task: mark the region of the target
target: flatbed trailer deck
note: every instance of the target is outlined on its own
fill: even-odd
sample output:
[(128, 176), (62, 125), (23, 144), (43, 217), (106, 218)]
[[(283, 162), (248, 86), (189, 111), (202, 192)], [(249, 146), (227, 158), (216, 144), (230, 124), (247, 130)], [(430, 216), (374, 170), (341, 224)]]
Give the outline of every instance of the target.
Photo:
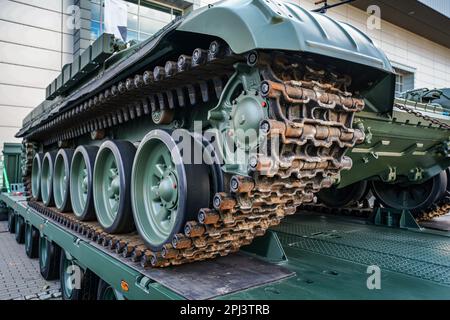
[[(207, 262), (201, 262), (163, 269), (143, 268), (137, 264), (113, 254), (102, 246), (47, 217), (29, 206), (24, 197), (5, 194), (0, 194), (0, 199), (40, 231), (41, 235), (52, 241), (69, 253), (81, 267), (89, 269), (128, 299), (422, 299), (450, 299), (450, 216), (445, 217), (428, 227), (441, 229), (417, 232), (370, 225), (365, 220), (321, 215), (316, 213), (302, 212), (289, 218), (252, 246), (239, 253)], [(378, 266), (381, 271), (381, 289), (367, 289), (368, 266)], [(127, 292), (123, 288), (123, 283), (127, 284)]]

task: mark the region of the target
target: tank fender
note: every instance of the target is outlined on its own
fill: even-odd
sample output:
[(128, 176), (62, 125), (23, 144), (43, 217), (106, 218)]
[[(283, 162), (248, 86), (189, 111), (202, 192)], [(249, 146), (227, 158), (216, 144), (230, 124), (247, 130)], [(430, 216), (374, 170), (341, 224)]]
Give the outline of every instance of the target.
[(241, 53), (256, 49), (274, 49), (307, 52), (326, 56), (356, 63), (380, 69), (392, 73), (392, 66), (384, 53), (378, 49), (370, 38), (358, 29), (347, 24), (339, 22), (325, 15), (308, 11), (297, 4), (272, 0), (228, 0), (196, 10), (188, 15), (176, 30), (205, 34), (218, 37), (226, 41), (234, 52)]

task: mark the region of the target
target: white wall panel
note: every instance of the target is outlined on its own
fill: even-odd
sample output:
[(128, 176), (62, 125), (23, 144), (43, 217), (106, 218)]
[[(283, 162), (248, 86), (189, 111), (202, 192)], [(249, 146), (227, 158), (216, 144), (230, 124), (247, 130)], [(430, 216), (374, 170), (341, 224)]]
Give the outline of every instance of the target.
[(16, 127), (20, 126), (22, 119), (33, 109), (29, 108), (20, 108), (0, 105), (0, 127)]
[(0, 150), (4, 149), (3, 148), (3, 144), (6, 142), (10, 143), (21, 142), (21, 140), (14, 137), (15, 135), (19, 130), (19, 128), (0, 127)]
[(61, 69), (61, 53), (54, 51), (8, 43), (4, 42), (0, 42), (0, 63), (8, 63), (48, 69), (56, 71)]
[(7, 64), (0, 63), (0, 83), (5, 84), (9, 84), (17, 86), (34, 87), (34, 88), (45, 89), (51, 81), (59, 75), (60, 71), (54, 71), (22, 66), (17, 65)]
[(45, 98), (45, 90), (41, 89), (27, 88), (14, 86), (10, 85), (0, 84), (0, 105), (16, 106), (35, 107), (42, 102)]
[(59, 13), (39, 8), (16, 2), (4, 0), (1, 1), (0, 19), (9, 21), (13, 21), (20, 24), (31, 25), (36, 27), (54, 31), (61, 31), (61, 13)]
[(61, 49), (61, 33), (45, 30), (10, 22), (2, 21), (0, 19), (0, 41), (4, 41), (14, 43), (18, 43), (23, 45), (30, 46), (58, 51), (62, 50)]

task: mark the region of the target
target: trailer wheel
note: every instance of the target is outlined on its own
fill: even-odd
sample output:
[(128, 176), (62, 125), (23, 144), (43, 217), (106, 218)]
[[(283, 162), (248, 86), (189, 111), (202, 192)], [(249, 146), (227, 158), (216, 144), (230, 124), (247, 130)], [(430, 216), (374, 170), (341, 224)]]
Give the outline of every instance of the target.
[(61, 248), (57, 245), (42, 235), (39, 240), (39, 260), (40, 272), (45, 280), (54, 280), (58, 279), (59, 273), (59, 264), (60, 260)]
[(97, 298), (97, 294), (99, 281), (99, 277), (94, 273), (91, 270), (87, 269), (84, 273), (82, 281), (82, 295), (81, 299), (84, 300), (96, 300)]
[(60, 260), (60, 283), (63, 300), (96, 300), (98, 285), (98, 277), (88, 269), (84, 270), (79, 266), (75, 259), (69, 254), (66, 251), (62, 250)]
[(30, 224), (28, 222), (25, 227), (25, 251), (28, 257), (34, 259), (32, 258), (37, 258), (39, 255), (39, 231)]
[(78, 146), (75, 151), (72, 159), (70, 173), (70, 196), (72, 208), (75, 216), (82, 221), (90, 221), (95, 219), (95, 212), (93, 194), (93, 175), (95, 159), (99, 148), (95, 146)]
[(24, 243), (25, 239), (25, 225), (23, 217), (19, 216), (21, 215), (16, 215), (15, 220), (15, 238), (17, 243), (22, 244)]
[(101, 146), (99, 150), (95, 161), (94, 176), (93, 182), (94, 184), (94, 203), (98, 221), (107, 233), (127, 233), (133, 231), (135, 227), (131, 210), (130, 187), (133, 162), (136, 149), (134, 145), (127, 141), (106, 141)]
[(81, 300), (81, 280), (83, 272), (76, 262), (63, 250), (60, 257), (60, 283), (62, 295), (62, 300)]
[(101, 278), (99, 281), (97, 293), (97, 300), (124, 300), (124, 297), (118, 292), (110, 285), (103, 280)]
[(13, 210), (9, 209), (8, 214), (8, 231), (12, 234), (16, 233), (15, 232), (15, 218), (16, 218), (15, 214)]

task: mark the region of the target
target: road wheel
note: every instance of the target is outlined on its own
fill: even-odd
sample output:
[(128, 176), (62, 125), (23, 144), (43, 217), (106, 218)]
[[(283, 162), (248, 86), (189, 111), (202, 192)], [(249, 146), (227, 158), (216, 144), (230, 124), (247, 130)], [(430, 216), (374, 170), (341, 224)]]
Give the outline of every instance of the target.
[(37, 258), (39, 255), (39, 231), (30, 224), (28, 222), (25, 227), (25, 250), (28, 257), (34, 259), (32, 258)]
[(41, 177), (41, 194), (44, 205), (48, 207), (54, 205), (53, 188), (53, 177), (54, 165), (56, 156), (56, 152), (47, 152), (44, 157), (42, 162)]
[(367, 194), (368, 190), (368, 185), (367, 181), (361, 181), (343, 188), (338, 188), (334, 186), (330, 188), (321, 190), (317, 195), (317, 196), (322, 203), (329, 207), (336, 208), (340, 208), (349, 206), (363, 199)]
[[(154, 130), (144, 138), (138, 149), (133, 167), (132, 184), (132, 198), (133, 212), (137, 230), (147, 245), (153, 250), (160, 251), (166, 243), (170, 243), (176, 234), (182, 232), (186, 222), (190, 220), (195, 220), (200, 209), (211, 207), (213, 195), (219, 190), (216, 182), (214, 166), (203, 163), (195, 164), (194, 159), (184, 159), (181, 153), (179, 145), (169, 133), (161, 130)], [(205, 147), (202, 141), (185, 131), (180, 137), (183, 144), (183, 150), (193, 150), (191, 158), (195, 152), (201, 155), (208, 154), (203, 152)], [(191, 143), (190, 147), (184, 143)]]
[(430, 207), (437, 199), (443, 195), (447, 187), (447, 175), (445, 171), (442, 171), (441, 173), (422, 183), (418, 184), (391, 184), (379, 181), (373, 181), (371, 186), (373, 194), (376, 198), (384, 207), (397, 209), (400, 210), (409, 210), (414, 214), (426, 209)]
[(59, 246), (46, 238), (45, 236), (41, 236), (39, 240), (39, 258), (40, 272), (45, 280), (54, 280), (58, 279), (59, 273), (59, 267), (61, 250)]
[(70, 190), (70, 167), (74, 151), (70, 149), (61, 149), (56, 156), (54, 169), (53, 180), (53, 192), (55, 205), (57, 209), (61, 212), (66, 212), (71, 211)]
[(72, 160), (70, 178), (70, 193), (72, 208), (72, 210), (77, 218), (82, 221), (91, 221), (96, 219), (95, 213), (93, 193), (93, 175), (95, 160), (99, 148), (94, 146), (79, 146), (75, 151)]
[(34, 157), (32, 165), (31, 185), (32, 197), (36, 200), (41, 200), (41, 176), (42, 164), (44, 156), (45, 155), (41, 153), (37, 153)]
[(111, 233), (127, 233), (134, 230), (133, 216), (131, 211), (130, 190), (131, 176), (134, 157), (136, 150), (135, 146), (131, 143), (127, 141), (106, 141), (101, 146), (99, 150), (95, 161), (94, 176), (93, 182), (94, 184), (94, 203), (97, 216), (97, 219), (106, 232)]

